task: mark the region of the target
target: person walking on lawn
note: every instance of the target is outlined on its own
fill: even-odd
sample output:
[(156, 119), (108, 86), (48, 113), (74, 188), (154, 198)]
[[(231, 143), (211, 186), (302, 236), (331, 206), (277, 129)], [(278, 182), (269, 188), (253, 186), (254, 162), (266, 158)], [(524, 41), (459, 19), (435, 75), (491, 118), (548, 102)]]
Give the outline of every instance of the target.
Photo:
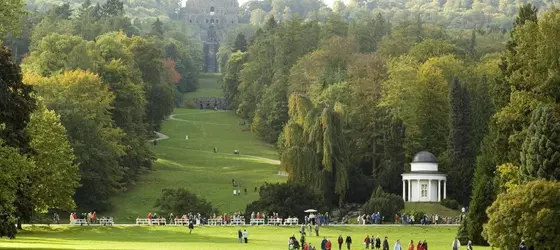
[(247, 243), (248, 243), (248, 233), (245, 229), (243, 233), (244, 242)]
[(343, 242), (343, 239), (341, 235), (339, 235), (337, 242), (338, 242), (339, 250), (341, 250)]
[(352, 240), (351, 236), (348, 235), (346, 238), (346, 240), (345, 240), (347, 245), (347, 249), (350, 250), (351, 248)]
[(326, 250), (326, 245), (328, 241), (327, 240), (325, 236), (321, 243), (321, 250)]
[(389, 250), (389, 245), (388, 241), (387, 236), (386, 236), (383, 242), (383, 250)]
[(241, 230), (239, 228), (238, 233), (238, 243), (242, 243), (243, 234)]
[(192, 232), (194, 229), (194, 224), (192, 220), (189, 220), (189, 224), (188, 226), (189, 230), (189, 234), (192, 234)]

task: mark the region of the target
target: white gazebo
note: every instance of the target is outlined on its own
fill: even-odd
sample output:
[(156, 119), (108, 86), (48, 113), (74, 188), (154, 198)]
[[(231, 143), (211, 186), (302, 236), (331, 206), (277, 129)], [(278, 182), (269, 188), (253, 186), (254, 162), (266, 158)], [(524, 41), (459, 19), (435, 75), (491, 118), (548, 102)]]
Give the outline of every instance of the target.
[[(447, 183), (446, 174), (438, 172), (438, 165), (436, 157), (432, 154), (423, 150), (415, 155), (411, 164), (411, 172), (402, 174), (403, 186), (403, 200), (406, 202), (439, 202), (442, 198), (446, 199), (446, 185)], [(443, 193), (441, 189), (443, 181)]]

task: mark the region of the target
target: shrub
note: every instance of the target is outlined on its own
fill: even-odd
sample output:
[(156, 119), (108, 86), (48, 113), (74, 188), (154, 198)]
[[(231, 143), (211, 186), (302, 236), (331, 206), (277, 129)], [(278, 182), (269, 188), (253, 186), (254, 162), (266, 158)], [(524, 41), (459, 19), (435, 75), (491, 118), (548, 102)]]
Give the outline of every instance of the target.
[(372, 195), (369, 200), (362, 208), (362, 213), (369, 214), (375, 213), (379, 212), (382, 217), (383, 215), (386, 221), (390, 221), (394, 219), (393, 215), (397, 214), (400, 210), (404, 209), (404, 203), (403, 198), (399, 196), (394, 194), (385, 193), (380, 186)]
[(560, 182), (554, 181), (537, 180), (523, 185), (512, 186), (507, 192), (499, 194), (493, 204), (486, 210), (489, 217), (488, 223), (484, 225), (483, 234), (490, 244), (501, 249), (515, 249), (520, 239), (524, 239), (527, 244), (532, 246), (536, 249), (557, 249), (560, 241), (560, 203)]
[(415, 224), (419, 224), (421, 219), (425, 216), (425, 212), (417, 210), (408, 210), (404, 212), (408, 217), (413, 216), (414, 218), (414, 222)]
[(457, 233), (457, 237), (461, 244), (462, 245), (466, 245), (468, 242), (469, 238), (467, 228), (467, 220), (462, 220), (462, 222), (459, 228)]
[(259, 195), (259, 199), (247, 205), (246, 210), (246, 218), (248, 218), (252, 212), (263, 212), (267, 214), (274, 212), (278, 213), (280, 217), (285, 218), (289, 216), (295, 216), (301, 219), (306, 215), (305, 210), (310, 209), (315, 209), (320, 212), (327, 211), (328, 208), (322, 196), (312, 190), (306, 186), (295, 182), (286, 182), (288, 183), (270, 184), (267, 183), (260, 187)]
[(444, 199), (440, 201), (440, 204), (448, 208), (455, 210), (459, 209), (459, 204), (456, 200), (450, 199)]
[(190, 109), (197, 109), (198, 107), (196, 105), (195, 101), (190, 99), (189, 100), (185, 100), (183, 106), (183, 108)]
[(208, 216), (214, 213), (218, 213), (217, 209), (213, 207), (211, 203), (191, 192), (183, 188), (177, 189), (162, 189), (162, 196), (156, 200), (155, 207), (160, 209), (160, 213), (164, 214), (173, 213), (178, 215), (190, 213), (199, 213), (203, 216)]

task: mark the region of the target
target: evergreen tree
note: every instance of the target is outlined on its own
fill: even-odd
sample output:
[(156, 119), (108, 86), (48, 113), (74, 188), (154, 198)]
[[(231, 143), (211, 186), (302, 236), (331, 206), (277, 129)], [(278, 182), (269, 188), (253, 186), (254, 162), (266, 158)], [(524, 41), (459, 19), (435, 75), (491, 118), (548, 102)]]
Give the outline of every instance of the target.
[(106, 3), (102, 5), (102, 9), (104, 16), (108, 17), (112, 17), (122, 15), (124, 12), (124, 6), (122, 1), (118, 0), (107, 0), (107, 2)]
[(473, 143), (472, 138), (473, 134), (471, 111), (471, 102), (470, 97), (467, 91), (460, 83), (458, 78), (455, 78), (450, 88), (449, 103), (450, 101), (450, 132), (449, 137), (448, 152), (450, 159), (449, 182), (450, 197), (451, 196), (464, 205), (468, 204), (470, 194), (472, 185), (472, 178), (475, 164), (475, 159), (476, 155), (473, 149)]
[(526, 180), (530, 180), (534, 178), (550, 179), (555, 180), (560, 180), (560, 123), (558, 115), (552, 107), (541, 105), (533, 113), (530, 126), (529, 126), (525, 140), (522, 146), (521, 156), (521, 175)]
[(154, 35), (161, 38), (162, 36), (163, 38), (163, 32), (164, 34), (163, 28), (163, 24), (158, 17), (154, 23), (152, 23), (152, 28), (150, 34)]
[(234, 42), (234, 45), (232, 49), (232, 52), (238, 52), (236, 51), (246, 52), (247, 50), (247, 41), (244, 34), (239, 32)]

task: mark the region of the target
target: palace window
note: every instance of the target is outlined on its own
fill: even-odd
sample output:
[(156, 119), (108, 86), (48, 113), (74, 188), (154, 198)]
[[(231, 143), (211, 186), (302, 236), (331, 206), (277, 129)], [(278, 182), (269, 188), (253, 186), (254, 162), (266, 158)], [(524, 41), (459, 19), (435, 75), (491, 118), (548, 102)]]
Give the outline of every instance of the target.
[(427, 192), (428, 194), (427, 187), (429, 185), (425, 184), (421, 184), (421, 197), (427, 197)]
[(210, 12), (214, 12), (215, 10), (214, 6), (211, 6), (210, 8)]

